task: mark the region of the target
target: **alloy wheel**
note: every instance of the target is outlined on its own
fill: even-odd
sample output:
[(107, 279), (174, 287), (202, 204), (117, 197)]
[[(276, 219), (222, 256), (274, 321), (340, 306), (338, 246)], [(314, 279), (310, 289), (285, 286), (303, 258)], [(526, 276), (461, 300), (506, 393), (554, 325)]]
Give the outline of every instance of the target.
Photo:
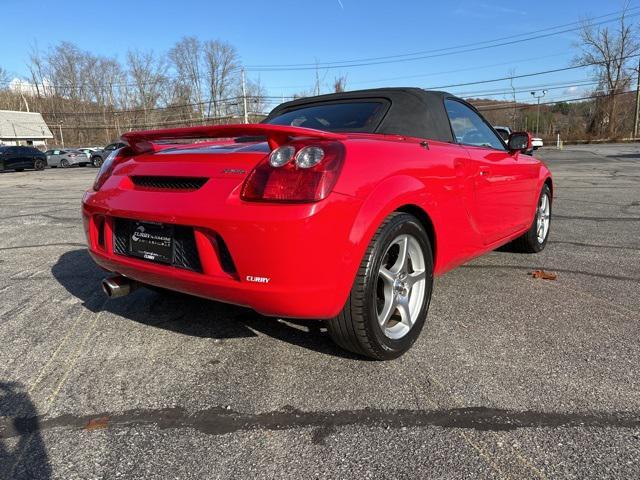
[(544, 243), (547, 236), (549, 230), (550, 220), (550, 204), (549, 197), (545, 192), (541, 197), (538, 207), (536, 221), (536, 232), (537, 240), (540, 244)]
[(403, 234), (395, 238), (388, 247), (384, 255), (378, 273), (376, 288), (376, 310), (379, 324), (386, 337), (396, 340), (402, 338), (409, 332), (417, 320), (423, 304), (426, 288), (426, 275), (424, 254), (418, 240), (411, 235)]

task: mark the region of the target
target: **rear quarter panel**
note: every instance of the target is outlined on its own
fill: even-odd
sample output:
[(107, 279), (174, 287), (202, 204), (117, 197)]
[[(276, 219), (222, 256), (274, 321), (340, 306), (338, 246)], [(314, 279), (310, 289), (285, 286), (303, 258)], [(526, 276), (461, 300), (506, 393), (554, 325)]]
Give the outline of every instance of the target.
[(341, 176), (335, 188), (338, 192), (356, 197), (363, 202), (352, 225), (349, 241), (356, 259), (361, 259), (380, 224), (394, 211), (408, 207), (418, 207), (428, 216), (433, 226), (434, 238), (435, 273), (440, 274), (473, 257), (481, 247), (480, 238), (469, 221), (468, 206), (472, 198), (472, 185), (469, 180), (467, 152), (459, 146), (440, 142), (429, 142), (427, 147), (421, 145), (419, 140), (395, 139), (376, 140), (368, 138), (347, 140), (347, 155)]

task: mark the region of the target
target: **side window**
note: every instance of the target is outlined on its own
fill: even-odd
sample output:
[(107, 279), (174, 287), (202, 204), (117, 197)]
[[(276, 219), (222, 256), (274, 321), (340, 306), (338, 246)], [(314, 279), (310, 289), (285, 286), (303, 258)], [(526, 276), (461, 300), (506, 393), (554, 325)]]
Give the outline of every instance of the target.
[(459, 101), (445, 99), (445, 105), (454, 134), (458, 143), (465, 145), (494, 148), (500, 150), (505, 150), (505, 146), (501, 140), (491, 129), (483, 119), (473, 110)]
[(111, 151), (116, 149), (117, 145), (115, 144), (109, 144), (111, 145), (107, 145), (105, 148), (106, 151)]

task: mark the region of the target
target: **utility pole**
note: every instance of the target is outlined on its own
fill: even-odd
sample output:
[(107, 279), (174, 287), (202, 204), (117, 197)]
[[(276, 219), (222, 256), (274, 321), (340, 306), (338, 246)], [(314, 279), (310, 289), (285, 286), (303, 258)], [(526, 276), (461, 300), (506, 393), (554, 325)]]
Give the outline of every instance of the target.
[(65, 148), (64, 143), (64, 139), (62, 130), (62, 126), (63, 122), (61, 120), (58, 124), (60, 137), (61, 141), (61, 144), (63, 149)]
[(11, 122), (14, 134), (15, 144), (17, 147), (19, 144), (18, 136), (17, 134), (16, 127), (14, 122)]
[(539, 128), (540, 106), (540, 99), (546, 95), (547, 91), (548, 90), (543, 90), (539, 95), (537, 91), (532, 91), (531, 94), (533, 97), (537, 99), (537, 107), (536, 128), (536, 136), (540, 135), (539, 134)]
[(512, 121), (511, 128), (515, 130), (517, 130), (516, 121), (517, 112), (516, 93), (515, 88), (513, 84), (513, 76), (515, 73), (514, 69), (509, 72), (511, 74), (510, 81), (510, 85), (512, 90), (513, 102), (513, 108)]
[(317, 59), (316, 60), (315, 77), (315, 79), (316, 77), (314, 91), (315, 89), (315, 95), (320, 95), (320, 83), (318, 66)]
[(241, 71), (242, 89), (243, 102), (244, 112), (244, 122), (245, 124), (249, 123), (248, 120), (247, 100), (246, 93), (246, 92), (245, 72), (243, 68)]
[(634, 123), (634, 127), (633, 138), (638, 138), (639, 130), (640, 105), (640, 59), (639, 61), (637, 75), (637, 81), (636, 102), (635, 119)]

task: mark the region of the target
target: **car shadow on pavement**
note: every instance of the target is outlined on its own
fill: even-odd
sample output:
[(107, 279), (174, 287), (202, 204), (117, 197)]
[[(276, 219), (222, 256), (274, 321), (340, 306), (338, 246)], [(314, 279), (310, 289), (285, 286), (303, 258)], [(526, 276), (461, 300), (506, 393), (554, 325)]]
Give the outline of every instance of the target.
[(0, 480), (41, 479), (50, 479), (52, 473), (46, 449), (40, 431), (37, 411), (23, 385), (17, 382), (0, 381)]
[(101, 289), (101, 281), (108, 273), (100, 269), (91, 258), (86, 249), (77, 249), (62, 254), (52, 268), (52, 273), (56, 280), (71, 294), (82, 301), (83, 306), (93, 312), (107, 311), (136, 322), (182, 334), (206, 338), (225, 339), (235, 339), (255, 337), (260, 333), (296, 346), (322, 353), (345, 358), (365, 360), (337, 347), (326, 332), (323, 323), (318, 321), (284, 320), (263, 316), (250, 309), (199, 298), (184, 294), (169, 292), (158, 293), (144, 288), (140, 289), (125, 297), (114, 299), (107, 299)]

